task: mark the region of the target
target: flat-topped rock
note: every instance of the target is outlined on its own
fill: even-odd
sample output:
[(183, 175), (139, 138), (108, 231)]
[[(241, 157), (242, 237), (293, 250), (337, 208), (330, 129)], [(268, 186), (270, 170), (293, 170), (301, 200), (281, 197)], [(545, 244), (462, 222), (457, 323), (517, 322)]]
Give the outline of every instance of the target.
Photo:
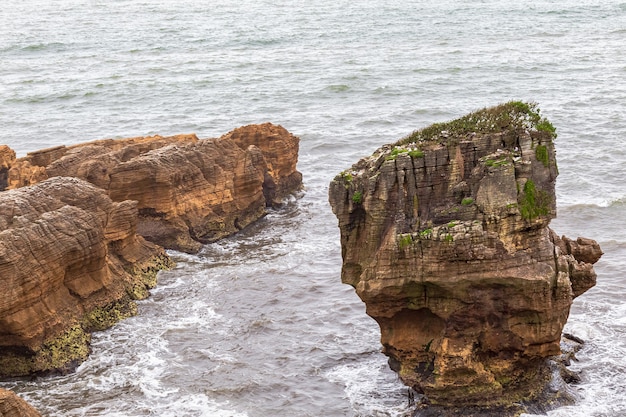
[(559, 238), (549, 227), (550, 220), (556, 215), (555, 182), (558, 174), (554, 148), (555, 130), (533, 105), (514, 101), (495, 108), (485, 109), (456, 120), (420, 130), (394, 144), (384, 146), (340, 174), (330, 184), (329, 199), (340, 226), (343, 261), (342, 282), (352, 285), (381, 329), (381, 341), (390, 364), (405, 384), (424, 394), (430, 403), (447, 407), (504, 407), (538, 397), (551, 377), (547, 359), (560, 353), (561, 333), (574, 298), (596, 284), (592, 265), (603, 254), (594, 240)]

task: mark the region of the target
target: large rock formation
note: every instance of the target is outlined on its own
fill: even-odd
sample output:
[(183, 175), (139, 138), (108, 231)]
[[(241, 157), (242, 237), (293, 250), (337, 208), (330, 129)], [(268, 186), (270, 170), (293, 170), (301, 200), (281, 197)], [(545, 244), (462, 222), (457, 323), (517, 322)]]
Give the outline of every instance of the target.
[(134, 200), (138, 202), (139, 217), (138, 232), (147, 239), (168, 248), (195, 253), (203, 243), (211, 242), (240, 230), (266, 213), (266, 206), (276, 205), (287, 195), (301, 188), (302, 175), (296, 170), (299, 139), (280, 126), (266, 124), (241, 127), (217, 139), (199, 139), (194, 135), (182, 135), (164, 138), (160, 136), (119, 140), (102, 140), (68, 147), (62, 146), (32, 153), (13, 162), (7, 174), (7, 189), (30, 185), (43, 179), (61, 175), (82, 178), (105, 190), (114, 201)]
[(136, 313), (133, 300), (148, 296), (147, 289), (156, 284), (156, 272), (172, 264), (163, 249), (141, 237), (166, 247), (191, 252), (197, 251), (202, 243), (211, 242), (239, 230), (264, 215), (268, 206), (277, 205), (287, 195), (301, 188), (301, 175), (296, 169), (299, 139), (280, 127), (268, 123), (239, 128), (218, 139), (199, 140), (195, 135), (141, 137), (118, 140), (101, 140), (68, 147), (63, 146), (37, 151), (18, 159), (9, 147), (0, 145), (0, 190), (11, 190), (0, 193), (0, 278), (4, 292), (0, 296), (0, 377), (25, 375), (35, 372), (69, 369), (87, 357), (90, 331), (104, 329), (120, 319)]
[(21, 398), (11, 391), (2, 389), (0, 387), (0, 416), (5, 417), (41, 417), (41, 414), (25, 401)]
[(553, 140), (556, 136), (553, 126), (539, 115), (535, 105), (513, 102), (479, 111), (454, 121), (433, 125), (395, 143), (381, 148), (337, 176), (330, 185), (330, 203), (339, 221), (343, 257), (342, 282), (352, 285), (367, 307), (367, 313), (380, 324), (381, 341), (391, 366), (405, 383), (427, 397), (431, 404), (453, 407), (498, 407), (532, 399), (541, 392), (550, 376), (545, 359), (560, 352), (559, 341), (573, 299), (594, 285), (596, 276), (592, 267), (602, 254), (595, 240), (560, 238), (547, 226), (556, 213), (554, 188), (557, 172)]
[(138, 209), (135, 201), (112, 202), (104, 191), (80, 179), (65, 177), (55, 177), (33, 186), (0, 193), (0, 278), (2, 291), (0, 295), (0, 377), (25, 375), (35, 372), (68, 369), (86, 358), (89, 352), (89, 331), (105, 329), (115, 322), (136, 312), (134, 300), (148, 296), (147, 289), (155, 285), (157, 271), (172, 264), (163, 249), (145, 240), (136, 234)]

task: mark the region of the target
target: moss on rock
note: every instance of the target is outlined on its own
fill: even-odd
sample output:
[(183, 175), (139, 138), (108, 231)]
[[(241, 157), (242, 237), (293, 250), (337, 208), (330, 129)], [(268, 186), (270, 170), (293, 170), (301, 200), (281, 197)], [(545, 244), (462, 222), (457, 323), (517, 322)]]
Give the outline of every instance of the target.
[(64, 373), (72, 371), (77, 365), (87, 359), (90, 352), (90, 344), (91, 337), (89, 333), (85, 331), (79, 323), (75, 323), (65, 331), (59, 335), (50, 339), (43, 343), (40, 349), (34, 352), (15, 352), (3, 354), (0, 358), (0, 377), (24, 376), (35, 373), (44, 373), (53, 371)]
[(150, 295), (148, 290), (155, 287), (157, 283), (157, 275), (160, 270), (168, 270), (175, 267), (175, 262), (164, 253), (153, 257), (148, 261), (141, 264), (136, 263), (127, 268), (127, 272), (134, 278), (127, 285), (126, 290), (129, 296), (134, 300), (139, 300), (147, 298)]
[(138, 313), (137, 305), (130, 297), (126, 297), (121, 300), (117, 301), (105, 306), (96, 308), (83, 316), (82, 325), (83, 329), (88, 332), (97, 331), (101, 331), (111, 327), (118, 322), (126, 318), (132, 317)]

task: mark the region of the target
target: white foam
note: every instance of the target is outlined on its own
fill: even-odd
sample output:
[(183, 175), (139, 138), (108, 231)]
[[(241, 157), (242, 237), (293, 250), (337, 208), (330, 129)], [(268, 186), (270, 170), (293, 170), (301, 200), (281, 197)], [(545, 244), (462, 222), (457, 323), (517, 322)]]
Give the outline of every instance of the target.
[(398, 379), (395, 373), (390, 370), (382, 354), (377, 353), (368, 356), (358, 362), (338, 365), (325, 374), (326, 378), (331, 382), (344, 386), (345, 395), (356, 415), (383, 417), (402, 417), (411, 415), (406, 396), (407, 389)]
[[(175, 398), (168, 396), (158, 402), (151, 399), (150, 403), (145, 402), (135, 404), (117, 403), (107, 409), (105, 414), (103, 414), (100, 406), (96, 405), (90, 405), (72, 410), (68, 413), (62, 414), (62, 416), (67, 417), (71, 416), (82, 417), (100, 415), (106, 415), (108, 417), (129, 417), (151, 415), (155, 415), (161, 417), (192, 417), (248, 417), (248, 414), (237, 412), (226, 402), (221, 403), (210, 399), (205, 394), (196, 394), (194, 395), (185, 395)], [(61, 416), (61, 414), (52, 414), (51, 416)]]
[(197, 416), (204, 417), (247, 417), (247, 413), (241, 413), (231, 409), (229, 403), (225, 402), (221, 403), (210, 399), (204, 394), (197, 394), (195, 395), (188, 395), (182, 396), (174, 401), (155, 407), (153, 411), (155, 415), (163, 417)]

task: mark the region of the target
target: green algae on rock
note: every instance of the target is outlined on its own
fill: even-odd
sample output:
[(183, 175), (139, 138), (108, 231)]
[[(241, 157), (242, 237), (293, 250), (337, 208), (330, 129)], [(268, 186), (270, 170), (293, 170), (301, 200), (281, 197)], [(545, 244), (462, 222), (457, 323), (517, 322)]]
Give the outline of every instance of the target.
[[(485, 109), (446, 123), (441, 123), (416, 131), (395, 143), (384, 146), (335, 177), (330, 185), (329, 200), (339, 222), (343, 259), (342, 282), (352, 285), (381, 329), (381, 342), (391, 365), (403, 382), (425, 396), (431, 404), (446, 407), (473, 407), (522, 411), (510, 405), (540, 398), (551, 375), (547, 359), (560, 352), (559, 341), (573, 298), (596, 284), (592, 265), (602, 254), (595, 240), (579, 239), (585, 249), (577, 252), (571, 240), (559, 237), (547, 226), (556, 215), (555, 182), (558, 174), (554, 150), (555, 128), (541, 115), (535, 103), (511, 102)], [(360, 192), (358, 205), (351, 196)]]

